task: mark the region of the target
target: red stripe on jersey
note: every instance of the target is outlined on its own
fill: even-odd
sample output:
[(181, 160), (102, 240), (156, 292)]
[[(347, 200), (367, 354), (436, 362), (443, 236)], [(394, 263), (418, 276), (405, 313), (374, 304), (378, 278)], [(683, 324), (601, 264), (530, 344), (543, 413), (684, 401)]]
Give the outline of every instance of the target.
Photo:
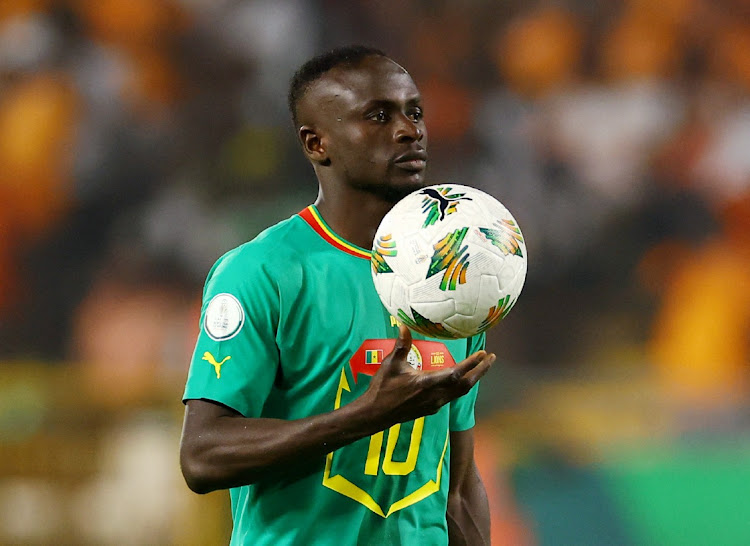
[(318, 212), (313, 204), (300, 211), (299, 216), (309, 224), (315, 232), (319, 234), (324, 240), (338, 249), (357, 257), (369, 260), (371, 259), (371, 252), (363, 249), (346, 241), (334, 233), (327, 225)]

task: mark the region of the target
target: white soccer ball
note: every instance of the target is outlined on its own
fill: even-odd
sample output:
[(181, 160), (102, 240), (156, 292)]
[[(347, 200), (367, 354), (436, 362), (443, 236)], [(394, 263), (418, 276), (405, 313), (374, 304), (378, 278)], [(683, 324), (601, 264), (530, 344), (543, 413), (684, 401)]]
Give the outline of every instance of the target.
[(525, 281), (527, 266), (526, 246), (519, 226), (505, 206), (493, 197), (477, 189), (457, 184), (440, 184), (417, 190), (399, 201), (384, 217), (374, 237), (371, 264), (372, 276), (376, 290), (387, 310), (396, 318), (415, 331), (430, 337), (454, 339), (468, 337), (487, 330), (505, 317), (517, 301)]

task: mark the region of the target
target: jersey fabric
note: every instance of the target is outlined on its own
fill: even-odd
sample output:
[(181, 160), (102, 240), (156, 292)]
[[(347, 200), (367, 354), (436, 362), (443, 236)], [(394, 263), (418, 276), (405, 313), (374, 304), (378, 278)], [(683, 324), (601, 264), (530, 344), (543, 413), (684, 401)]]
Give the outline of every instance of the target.
[[(327, 226), (313, 205), (298, 214), (267, 229), (253, 240), (223, 255), (210, 271), (204, 289), (200, 330), (183, 399), (208, 399), (232, 408), (244, 416), (292, 420), (329, 412), (352, 401), (366, 390), (371, 376), (393, 346), (399, 326), (382, 305), (371, 278), (370, 252), (344, 241)], [(468, 394), (440, 409), (436, 414), (399, 425), (331, 452), (314, 472), (264, 481), (230, 490), (234, 526), (230, 545), (268, 545), (343, 546), (365, 544), (439, 545), (448, 543), (446, 516), (450, 453), (449, 433), (473, 427), (477, 385)], [(414, 332), (415, 347), (408, 358), (412, 365), (427, 368), (459, 362), (484, 346), (484, 335), (458, 340), (429, 340)]]

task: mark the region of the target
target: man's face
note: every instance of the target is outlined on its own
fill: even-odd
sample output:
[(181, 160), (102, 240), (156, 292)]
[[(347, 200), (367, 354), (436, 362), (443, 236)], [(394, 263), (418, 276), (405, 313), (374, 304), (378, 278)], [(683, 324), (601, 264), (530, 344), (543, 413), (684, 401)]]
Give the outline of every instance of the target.
[(384, 57), (373, 56), (365, 59), (357, 66), (334, 68), (322, 77), (308, 92), (304, 99), (306, 108), (326, 150), (328, 162), (325, 168), (331, 170), (335, 180), (352, 188), (369, 192), (394, 203), (404, 196), (424, 186), (424, 175), (427, 162), (426, 143), (426, 131), (422, 113), (421, 98), (415, 84), (407, 72), (396, 63)]

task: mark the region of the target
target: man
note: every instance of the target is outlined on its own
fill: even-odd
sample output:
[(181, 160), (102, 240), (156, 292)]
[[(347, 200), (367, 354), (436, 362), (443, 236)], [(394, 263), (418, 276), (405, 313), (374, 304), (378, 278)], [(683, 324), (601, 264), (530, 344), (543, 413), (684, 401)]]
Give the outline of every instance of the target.
[[(231, 545), (384, 545), (489, 544), (489, 515), (485, 493), (473, 459), (473, 413), (477, 382), (496, 358), (482, 350), (484, 337), (439, 342), (414, 335), (386, 313), (372, 284), (369, 252), (378, 223), (398, 199), (425, 185), (426, 135), (419, 92), (407, 71), (379, 51), (354, 45), (309, 60), (293, 77), (288, 99), (298, 137), (320, 183), (316, 203), (220, 258), (206, 279), (200, 332), (184, 395), (186, 409), (181, 449), (181, 469), (190, 488), (199, 493), (230, 488), (234, 526)], [(423, 371), (419, 364), (430, 355), (439, 355), (447, 362), (442, 369)]]

